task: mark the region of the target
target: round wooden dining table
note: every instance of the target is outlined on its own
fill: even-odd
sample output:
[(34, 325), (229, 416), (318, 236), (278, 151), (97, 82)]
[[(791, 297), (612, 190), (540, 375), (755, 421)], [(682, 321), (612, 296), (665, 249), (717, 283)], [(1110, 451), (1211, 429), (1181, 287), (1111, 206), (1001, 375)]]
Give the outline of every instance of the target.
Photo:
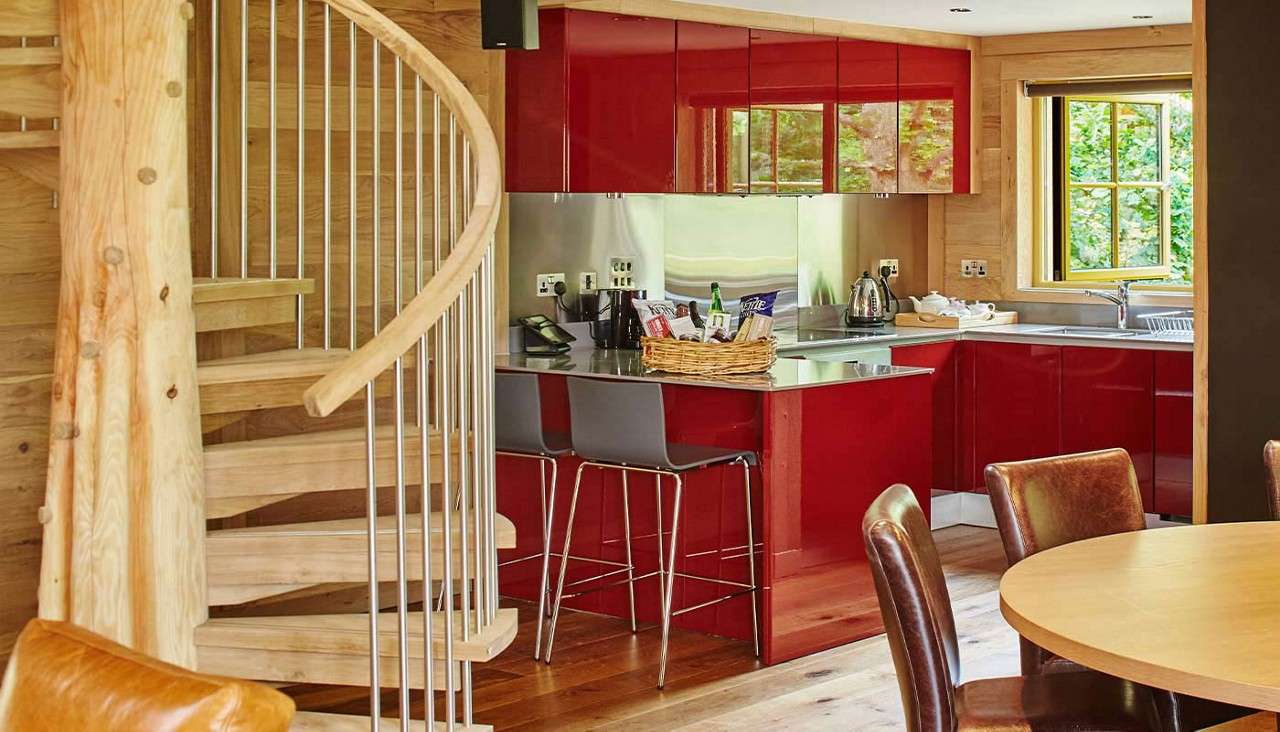
[(1089, 539), (1045, 550), (1017, 563), (1005, 573), (999, 586), (1002, 615), (1019, 634), (1053, 653), (1096, 670), (1158, 688), (1269, 711), (1280, 711), (1280, 522), (1255, 522), (1159, 528)]

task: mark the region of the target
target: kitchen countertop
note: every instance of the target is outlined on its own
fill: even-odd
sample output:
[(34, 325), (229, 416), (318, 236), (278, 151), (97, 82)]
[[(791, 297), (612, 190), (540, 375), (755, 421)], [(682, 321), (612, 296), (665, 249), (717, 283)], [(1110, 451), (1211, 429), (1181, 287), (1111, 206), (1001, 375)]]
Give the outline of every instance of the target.
[[(1164, 336), (1137, 330), (1138, 335), (1117, 337), (1103, 335), (1107, 329), (1057, 325), (1020, 323), (1018, 324), (973, 328), (963, 330), (886, 326), (883, 330), (863, 329), (824, 328), (776, 331), (780, 354), (833, 346), (875, 345), (894, 346), (953, 340), (965, 340), (1093, 347), (1126, 348), (1154, 350), (1193, 351), (1193, 340), (1185, 336)], [(1051, 333), (1065, 327), (1083, 331), (1096, 330), (1100, 335), (1064, 335)]]
[(641, 363), (640, 351), (578, 349), (556, 356), (536, 356), (517, 354), (496, 356), (495, 370), (589, 376), (621, 380), (679, 384), (753, 391), (779, 391), (930, 374), (932, 369), (914, 367), (822, 362), (796, 358), (780, 358), (767, 373), (716, 377), (709, 377), (646, 371)]

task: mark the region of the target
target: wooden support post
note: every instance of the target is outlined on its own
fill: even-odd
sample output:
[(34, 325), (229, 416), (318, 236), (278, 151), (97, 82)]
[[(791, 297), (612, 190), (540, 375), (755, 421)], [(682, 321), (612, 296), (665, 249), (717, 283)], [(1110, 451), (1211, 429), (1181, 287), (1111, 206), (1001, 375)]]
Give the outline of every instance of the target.
[(202, 456), (196, 376), (187, 167), (187, 25), (194, 11), (184, 0), (61, 0), (60, 32), (64, 51), (61, 170), (63, 263), (55, 358), (50, 449), (40, 593), (40, 616), (69, 620), (159, 658), (190, 667), (195, 664), (194, 628), (206, 618)]

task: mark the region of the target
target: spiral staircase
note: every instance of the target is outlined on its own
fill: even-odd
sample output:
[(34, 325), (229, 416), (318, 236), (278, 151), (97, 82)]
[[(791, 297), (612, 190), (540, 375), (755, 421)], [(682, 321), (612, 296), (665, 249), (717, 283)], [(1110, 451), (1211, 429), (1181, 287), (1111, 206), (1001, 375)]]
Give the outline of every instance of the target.
[[(191, 130), (196, 242), (193, 301), (199, 358), (197, 373), (204, 451), (206, 593), (210, 618), (194, 630), (198, 670), (280, 684), (327, 684), (369, 687), (369, 717), (298, 713), (296, 729), (485, 729), (472, 718), (471, 665), (491, 660), (509, 645), (517, 632), (516, 610), (498, 608), (497, 549), (514, 547), (515, 527), (495, 510), (493, 459), (494, 238), (501, 192), (499, 150), (485, 115), (459, 79), (412, 36), (363, 0), (205, 0), (192, 6), (194, 89), (204, 96)], [(58, 7), (52, 0), (21, 0), (0, 14), (0, 43), (0, 75), (4, 112), (23, 115), (21, 130), (0, 132), (0, 161), (47, 185), (58, 204)], [(383, 691), (397, 689), (393, 709), (383, 709)], [(265, 173), (250, 165), (251, 157), (270, 160)]]

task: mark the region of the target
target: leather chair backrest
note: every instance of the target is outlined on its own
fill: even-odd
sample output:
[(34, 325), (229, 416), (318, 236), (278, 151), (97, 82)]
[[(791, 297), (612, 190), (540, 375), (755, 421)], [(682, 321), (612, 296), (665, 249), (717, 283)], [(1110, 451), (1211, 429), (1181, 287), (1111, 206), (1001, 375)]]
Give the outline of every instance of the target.
[(204, 675), (156, 660), (68, 623), (36, 619), (28, 623), (16, 642), (0, 692), (0, 730), (105, 732), (123, 730), (217, 730), (221, 732), (286, 732), (296, 709), (291, 699), (269, 687), (246, 681)]
[(1264, 463), (1267, 469), (1267, 473), (1269, 496), (1269, 503), (1272, 519), (1280, 521), (1280, 440), (1271, 440), (1266, 443), (1264, 450)]
[(1131, 459), (1123, 448), (990, 465), (986, 469), (986, 482), (1007, 557), (1010, 565), (1040, 551), (1083, 539), (1144, 529), (1146, 525), (1140, 489)]
[(955, 688), (960, 672), (957, 639), (949, 594), (928, 521), (910, 489), (899, 483), (884, 491), (870, 506), (863, 519), (863, 535), (899, 683), (908, 729), (912, 731), (949, 732), (955, 728)]

